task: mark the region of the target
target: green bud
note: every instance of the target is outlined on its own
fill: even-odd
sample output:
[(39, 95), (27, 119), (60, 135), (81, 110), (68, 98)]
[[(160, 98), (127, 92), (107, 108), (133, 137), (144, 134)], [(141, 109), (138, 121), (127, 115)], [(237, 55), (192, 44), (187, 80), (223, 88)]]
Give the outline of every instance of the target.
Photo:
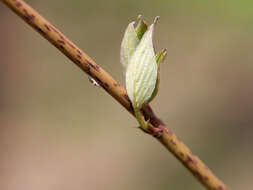
[(121, 47), (121, 62), (126, 69), (126, 88), (128, 96), (132, 103), (135, 113), (137, 119), (144, 130), (147, 131), (149, 130), (148, 126), (148, 122), (146, 122), (141, 113), (141, 109), (144, 105), (148, 103), (154, 98), (158, 91), (160, 63), (162, 63), (167, 53), (166, 49), (162, 51), (156, 55), (154, 50), (153, 43), (153, 35), (155, 24), (157, 23), (158, 17), (156, 17), (154, 23), (147, 28), (145, 23), (142, 17), (139, 17), (139, 21), (136, 27), (134, 27), (134, 22), (130, 23), (128, 26), (123, 39)]
[(156, 85), (158, 67), (152, 41), (154, 27), (156, 23), (153, 23), (144, 34), (141, 40), (129, 61), (129, 65), (127, 66), (126, 75), (126, 87), (128, 95), (134, 107), (139, 109), (151, 99), (154, 90)]

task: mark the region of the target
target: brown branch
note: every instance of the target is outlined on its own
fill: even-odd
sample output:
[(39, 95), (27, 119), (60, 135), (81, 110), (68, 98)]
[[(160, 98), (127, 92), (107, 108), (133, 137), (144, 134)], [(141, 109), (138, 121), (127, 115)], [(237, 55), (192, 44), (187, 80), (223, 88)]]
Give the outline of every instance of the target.
[[(22, 0), (0, 0), (4, 3), (45, 38), (50, 42), (79, 67), (91, 77), (98, 82), (101, 87), (113, 97), (134, 116), (134, 113), (125, 89), (106, 72), (81, 50), (67, 38), (57, 29), (38, 13)], [(164, 145), (196, 178), (209, 190), (228, 190), (227, 188), (208, 168), (197, 156), (193, 155), (187, 146), (176, 137), (155, 115), (148, 104), (143, 110), (143, 114), (145, 118), (150, 120), (150, 124), (151, 130), (149, 134), (151, 135)]]

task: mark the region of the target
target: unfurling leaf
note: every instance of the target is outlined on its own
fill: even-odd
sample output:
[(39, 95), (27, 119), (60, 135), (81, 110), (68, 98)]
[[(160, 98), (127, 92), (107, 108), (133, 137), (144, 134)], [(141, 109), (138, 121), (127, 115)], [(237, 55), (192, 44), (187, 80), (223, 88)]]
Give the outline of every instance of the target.
[(135, 113), (137, 119), (144, 130), (148, 132), (148, 124), (145, 120), (141, 113), (141, 110), (143, 106), (151, 101), (155, 96), (157, 94), (159, 81), (159, 70), (160, 64), (164, 59), (166, 55), (167, 51), (165, 49), (156, 55), (154, 50), (153, 43), (153, 33), (155, 25), (158, 19), (156, 16), (154, 23), (147, 28), (147, 26), (144, 21), (142, 17), (138, 17), (139, 20), (135, 28), (134, 26), (134, 22), (130, 23), (127, 28), (121, 45), (121, 61), (122, 65), (126, 68), (126, 88), (128, 96), (132, 103)]

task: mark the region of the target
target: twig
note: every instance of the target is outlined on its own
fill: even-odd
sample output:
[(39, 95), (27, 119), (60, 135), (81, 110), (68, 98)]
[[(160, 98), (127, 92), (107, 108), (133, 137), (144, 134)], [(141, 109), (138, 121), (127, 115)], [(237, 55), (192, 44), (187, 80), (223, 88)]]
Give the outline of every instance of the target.
[[(115, 80), (88, 56), (67, 38), (57, 29), (27, 4), (21, 0), (0, 0), (4, 3), (25, 21), (30, 25), (64, 54), (85, 72), (91, 77), (124, 107), (133, 115), (134, 115), (133, 109), (130, 102), (125, 89)], [(224, 183), (218, 179), (198, 157), (192, 154), (188, 147), (182, 142), (163, 124), (161, 120), (156, 117), (149, 105), (147, 105), (143, 110), (143, 114), (145, 118), (150, 120), (150, 124), (151, 130), (149, 134), (151, 135), (164, 145), (193, 175), (209, 190), (228, 190)]]

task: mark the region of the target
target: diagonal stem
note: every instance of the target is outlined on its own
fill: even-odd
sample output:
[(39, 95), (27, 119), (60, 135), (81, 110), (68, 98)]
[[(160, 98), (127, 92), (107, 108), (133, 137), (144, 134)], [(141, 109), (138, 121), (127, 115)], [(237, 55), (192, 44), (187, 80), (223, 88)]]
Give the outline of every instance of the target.
[[(98, 83), (107, 92), (114, 98), (134, 116), (134, 111), (125, 89), (114, 79), (88, 56), (67, 38), (63, 34), (32, 8), (22, 0), (0, 0), (5, 4), (24, 20), (27, 23), (31, 26), (58, 49)], [(168, 129), (166, 127), (159, 118), (156, 117), (149, 105), (142, 109), (145, 120), (149, 120), (151, 131), (147, 132), (164, 145), (197, 179), (209, 190), (228, 190), (225, 184), (217, 178), (199, 158), (193, 154), (187, 146), (177, 138), (177, 136)]]

